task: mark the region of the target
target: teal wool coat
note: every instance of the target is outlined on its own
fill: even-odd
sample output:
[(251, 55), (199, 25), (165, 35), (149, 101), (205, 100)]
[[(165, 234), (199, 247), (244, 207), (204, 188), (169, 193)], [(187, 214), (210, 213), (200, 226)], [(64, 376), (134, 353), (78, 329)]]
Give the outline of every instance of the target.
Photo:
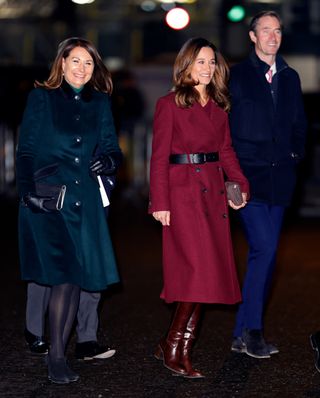
[(105, 214), (100, 195), (98, 183), (89, 175), (89, 162), (96, 148), (105, 153), (120, 152), (111, 113), (108, 95), (96, 91), (86, 85), (78, 95), (65, 82), (60, 88), (53, 90), (37, 88), (30, 93), (20, 130), (16, 161), (17, 171), (17, 184), (20, 197), (29, 192), (35, 192), (33, 174), (40, 171), (43, 183), (67, 185), (63, 210), (50, 213), (34, 213), (21, 203), (19, 211), (19, 244), (22, 279), (34, 281), (41, 284), (52, 285), (71, 283), (91, 292), (105, 289), (108, 285), (118, 282), (119, 279)]

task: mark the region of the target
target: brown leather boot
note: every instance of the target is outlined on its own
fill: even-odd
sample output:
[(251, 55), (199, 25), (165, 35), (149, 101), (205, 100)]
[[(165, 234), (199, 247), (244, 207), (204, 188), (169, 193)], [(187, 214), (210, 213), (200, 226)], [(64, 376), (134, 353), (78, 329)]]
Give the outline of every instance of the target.
[(189, 320), (183, 337), (180, 342), (180, 351), (181, 359), (180, 361), (186, 371), (186, 375), (182, 375), (187, 378), (201, 378), (205, 377), (200, 371), (193, 368), (191, 360), (191, 352), (193, 344), (195, 340), (195, 335), (197, 327), (199, 323), (201, 312), (201, 304), (197, 303), (194, 308), (194, 310)]
[(175, 373), (183, 376), (187, 374), (187, 372), (183, 365), (182, 366), (180, 362), (181, 358), (180, 347), (179, 343), (181, 342), (189, 320), (194, 308), (195, 303), (178, 302), (176, 310), (171, 325), (166, 338), (161, 339), (157, 348), (154, 355), (158, 359), (162, 359), (165, 367), (166, 367)]

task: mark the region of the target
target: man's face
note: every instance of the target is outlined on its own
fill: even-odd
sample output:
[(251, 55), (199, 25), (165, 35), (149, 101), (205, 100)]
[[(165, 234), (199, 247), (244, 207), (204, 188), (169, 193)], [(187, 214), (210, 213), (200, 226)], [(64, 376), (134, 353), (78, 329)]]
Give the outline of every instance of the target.
[(271, 56), (275, 56), (279, 49), (281, 43), (282, 37), (282, 33), (281, 29), (280, 24), (277, 18), (269, 16), (264, 16), (259, 19), (256, 28), (256, 32), (250, 31), (249, 34), (251, 39), (255, 46), (256, 55), (263, 60)]

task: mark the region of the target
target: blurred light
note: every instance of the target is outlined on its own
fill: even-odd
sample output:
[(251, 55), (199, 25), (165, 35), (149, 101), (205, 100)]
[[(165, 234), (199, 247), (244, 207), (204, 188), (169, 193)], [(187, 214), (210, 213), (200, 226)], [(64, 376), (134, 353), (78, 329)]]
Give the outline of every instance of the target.
[(169, 27), (173, 29), (178, 30), (185, 28), (189, 23), (190, 19), (188, 12), (182, 8), (176, 7), (169, 11), (166, 15), (166, 21)]
[(156, 5), (154, 1), (150, 0), (146, 0), (142, 2), (140, 6), (143, 11), (149, 12), (154, 11), (154, 10), (156, 7)]
[(121, 69), (125, 66), (125, 63), (123, 59), (119, 57), (107, 57), (103, 60), (108, 69), (112, 72), (117, 71)]
[(255, 3), (259, 3), (274, 4), (279, 4), (283, 1), (281, 0), (251, 0), (248, 2)]
[(188, 4), (192, 4), (196, 2), (198, 0), (158, 0), (158, 2), (167, 4), (172, 3)]
[(95, 0), (70, 0), (73, 2), (80, 5), (89, 4), (93, 3)]
[(164, 11), (169, 11), (177, 6), (175, 6), (175, 3), (174, 3), (163, 3), (162, 2), (161, 7)]
[(244, 19), (245, 15), (245, 8), (239, 5), (235, 5), (228, 11), (227, 16), (230, 21), (234, 22), (238, 22)]

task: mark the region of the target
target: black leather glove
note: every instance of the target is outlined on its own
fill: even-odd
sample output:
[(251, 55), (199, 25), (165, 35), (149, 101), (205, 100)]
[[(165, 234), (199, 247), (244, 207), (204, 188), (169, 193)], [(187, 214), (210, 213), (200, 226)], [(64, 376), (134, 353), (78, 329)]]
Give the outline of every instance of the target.
[(107, 175), (111, 175), (115, 173), (116, 169), (116, 164), (113, 158), (109, 155), (103, 155), (101, 154), (96, 157), (92, 160), (91, 160), (89, 168), (90, 168), (90, 171), (98, 175), (102, 174)]
[(27, 193), (27, 194), (23, 196), (22, 200), (21, 200), (23, 204), (24, 205), (30, 209), (33, 213), (49, 213), (53, 211), (48, 209), (45, 206), (46, 201), (49, 201), (53, 199), (52, 197), (44, 196), (40, 196), (33, 193)]

